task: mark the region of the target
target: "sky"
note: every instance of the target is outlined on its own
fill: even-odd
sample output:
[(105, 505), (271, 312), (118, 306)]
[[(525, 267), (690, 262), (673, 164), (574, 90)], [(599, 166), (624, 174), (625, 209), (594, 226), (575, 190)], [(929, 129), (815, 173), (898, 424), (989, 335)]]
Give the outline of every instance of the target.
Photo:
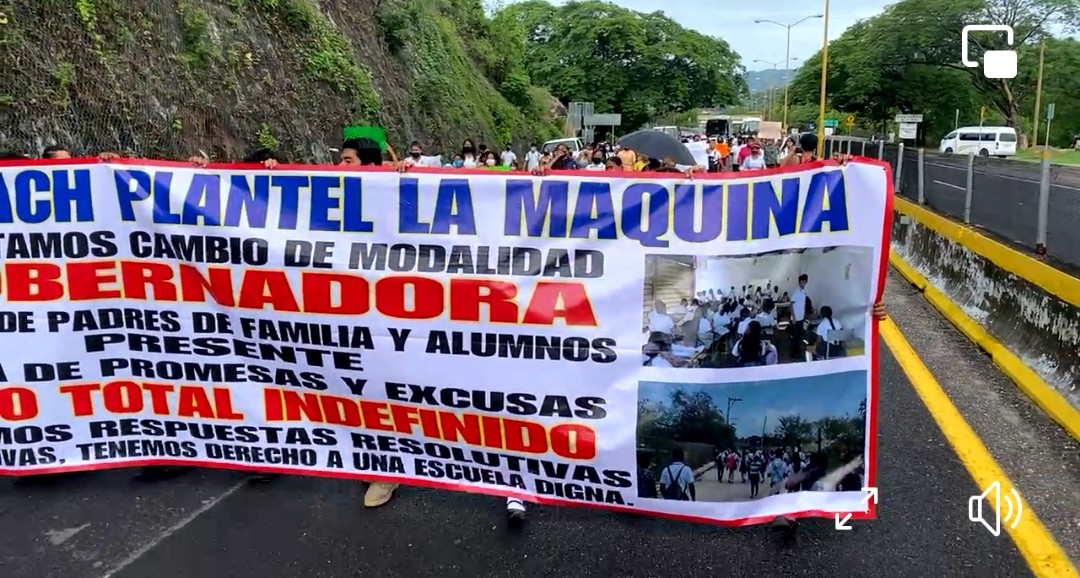
[(642, 382), (639, 387), (639, 398), (668, 403), (671, 388), (680, 386), (689, 393), (704, 391), (710, 395), (721, 412), (726, 411), (728, 397), (737, 397), (743, 399), (732, 406), (731, 417), (740, 438), (759, 433), (764, 419), (767, 432), (772, 432), (781, 416), (798, 415), (809, 422), (828, 417), (842, 417), (846, 414), (852, 416), (857, 415), (860, 402), (866, 398), (866, 372), (856, 371), (792, 379), (722, 384), (681, 384), (650, 382)]
[[(741, 55), (743, 64), (749, 70), (773, 69), (773, 65), (754, 61), (759, 60), (777, 64), (776, 68), (784, 68), (787, 30), (774, 24), (754, 24), (755, 19), (768, 19), (787, 24), (823, 12), (824, 1), (775, 0), (742, 2), (733, 0), (720, 1), (694, 0), (613, 0), (614, 4), (636, 11), (649, 13), (660, 10), (684, 27), (726, 40)], [(834, 40), (856, 21), (881, 13), (893, 0), (830, 0), (829, 40)], [(823, 19), (810, 19), (791, 29), (791, 53), (795, 68), (821, 48), (823, 40)], [(553, 4), (563, 4), (566, 0), (548, 0)]]

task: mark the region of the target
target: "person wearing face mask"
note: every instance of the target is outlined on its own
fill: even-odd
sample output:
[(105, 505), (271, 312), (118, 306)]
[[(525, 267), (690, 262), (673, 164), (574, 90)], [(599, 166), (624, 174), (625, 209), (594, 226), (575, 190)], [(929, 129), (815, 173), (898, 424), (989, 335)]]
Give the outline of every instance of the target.
[(594, 149), (591, 155), (589, 163), (584, 168), (585, 170), (594, 171), (605, 171), (606, 169), (603, 152), (598, 149)]
[(515, 153), (514, 153), (510, 144), (507, 144), (504, 150), (501, 155), (502, 165), (510, 167), (514, 167), (517, 161), (517, 157)]
[(565, 145), (561, 144), (556, 146), (554, 153), (549, 160), (541, 165), (537, 172), (542, 174), (552, 170), (575, 170), (580, 167), (575, 161), (572, 154)]
[(474, 142), (470, 139), (465, 139), (462, 144), (460, 155), (463, 161), (462, 167), (467, 168), (474, 168), (478, 165), (479, 159), (477, 150)]
[(493, 151), (488, 150), (480, 154), (480, 165), (486, 167), (493, 167), (498, 166), (498, 159)]
[(755, 142), (749, 146), (750, 150), (750, 154), (741, 162), (741, 170), (760, 170), (766, 168), (766, 161), (759, 143)]
[(537, 170), (541, 163), (541, 155), (536, 144), (532, 144), (529, 151), (525, 156), (526, 170), (531, 172)]
[(437, 168), (441, 166), (441, 157), (424, 156), (423, 149), (419, 142), (415, 141), (410, 144), (409, 155), (403, 162), (406, 167), (412, 167), (416, 166)]

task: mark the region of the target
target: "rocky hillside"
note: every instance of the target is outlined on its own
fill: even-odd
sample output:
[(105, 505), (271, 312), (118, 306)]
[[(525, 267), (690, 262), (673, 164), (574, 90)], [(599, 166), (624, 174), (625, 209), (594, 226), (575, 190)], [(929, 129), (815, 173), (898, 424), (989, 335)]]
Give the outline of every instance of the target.
[(386, 126), (392, 143), (402, 148), (415, 138), (436, 150), (454, 150), (466, 136), (494, 146), (552, 136), (557, 130), (557, 105), (548, 93), (533, 86), (508, 57), (520, 49), (521, 35), (492, 26), (479, 0), (0, 0), (0, 150), (37, 152), (46, 144), (61, 143), (83, 153), (129, 150), (143, 156), (177, 158), (202, 150), (219, 159), (237, 158), (255, 146), (274, 147), (293, 160), (326, 161), (329, 147), (339, 146), (342, 127), (353, 123)]

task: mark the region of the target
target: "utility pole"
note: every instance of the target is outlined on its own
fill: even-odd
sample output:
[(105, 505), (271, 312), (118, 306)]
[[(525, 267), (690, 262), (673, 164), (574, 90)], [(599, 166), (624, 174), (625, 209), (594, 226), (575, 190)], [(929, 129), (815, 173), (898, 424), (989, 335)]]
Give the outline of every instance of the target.
[(823, 156), (826, 133), (825, 135), (825, 118), (827, 98), (828, 56), (828, 33), (830, 4), (830, 0), (825, 0), (823, 16), (823, 29), (822, 62), (820, 85), (820, 96), (817, 133), (818, 131), (818, 142), (815, 157), (819, 158)]
[(1033, 122), (1033, 131), (1032, 146), (1037, 146), (1038, 140), (1040, 118), (1042, 89), (1043, 85), (1044, 61), (1045, 48), (1046, 43), (1044, 38), (1040, 43), (1038, 68), (1037, 85), (1035, 100), (1035, 106)]
[(732, 408), (735, 403), (743, 401), (742, 398), (736, 397), (727, 397), (727, 408), (725, 418), (726, 423), (730, 426), (731, 422), (730, 417), (730, 413)]

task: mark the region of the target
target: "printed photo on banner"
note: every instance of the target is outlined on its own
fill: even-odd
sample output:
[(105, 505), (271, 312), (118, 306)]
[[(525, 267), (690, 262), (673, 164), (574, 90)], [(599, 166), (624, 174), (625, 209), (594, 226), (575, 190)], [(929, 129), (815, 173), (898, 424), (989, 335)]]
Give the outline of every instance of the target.
[(645, 255), (642, 343), (642, 365), (651, 367), (694, 368), (731, 368), (807, 362), (862, 355), (867, 351), (864, 339), (868, 325), (874, 264), (872, 247), (842, 246), (786, 250), (739, 256)]
[(638, 497), (706, 502), (743, 502), (780, 494), (807, 491), (860, 491), (865, 481), (867, 374), (863, 371), (848, 372), (765, 381), (718, 384), (696, 384), (643, 382), (639, 384), (637, 435)]

